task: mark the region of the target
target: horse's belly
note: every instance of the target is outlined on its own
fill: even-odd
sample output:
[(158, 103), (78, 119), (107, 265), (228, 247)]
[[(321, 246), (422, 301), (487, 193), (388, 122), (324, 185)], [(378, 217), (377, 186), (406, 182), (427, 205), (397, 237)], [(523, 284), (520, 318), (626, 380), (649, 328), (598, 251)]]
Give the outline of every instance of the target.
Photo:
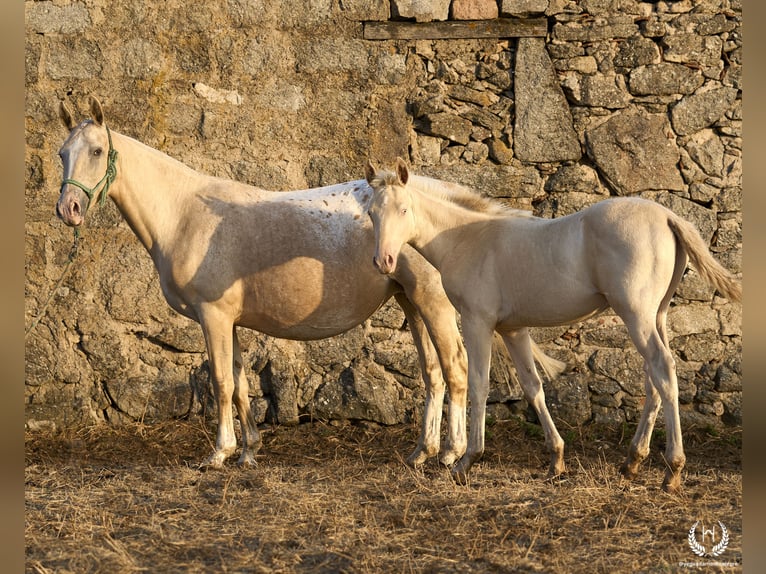
[(332, 264), (309, 258), (296, 258), (279, 266), (261, 272), (243, 282), (242, 308), (237, 324), (277, 337), (302, 340), (312, 340), (340, 334), (360, 324), (376, 311), (393, 294), (393, 286), (388, 279), (375, 272), (354, 274), (336, 269)]

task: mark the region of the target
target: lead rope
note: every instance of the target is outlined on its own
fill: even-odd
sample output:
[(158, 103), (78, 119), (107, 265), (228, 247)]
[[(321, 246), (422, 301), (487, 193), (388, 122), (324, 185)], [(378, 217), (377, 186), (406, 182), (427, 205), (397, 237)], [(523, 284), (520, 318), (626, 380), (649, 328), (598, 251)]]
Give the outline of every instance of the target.
[(60, 287), (72, 264), (78, 252), (78, 242), (80, 238), (80, 234), (79, 227), (75, 227), (73, 243), (68, 256), (67, 261), (60, 277), (44, 303), (36, 318), (32, 322), (29, 327), (25, 330), (25, 342), (28, 335), (35, 329), (37, 325), (44, 316), (53, 297)]

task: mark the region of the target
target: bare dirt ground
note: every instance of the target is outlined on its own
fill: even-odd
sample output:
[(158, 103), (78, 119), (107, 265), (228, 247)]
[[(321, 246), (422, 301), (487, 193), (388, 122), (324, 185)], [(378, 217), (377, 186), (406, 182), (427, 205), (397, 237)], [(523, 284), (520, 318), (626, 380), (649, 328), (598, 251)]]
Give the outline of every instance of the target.
[[(466, 487), (455, 486), (447, 470), (432, 462), (415, 471), (403, 462), (413, 447), (419, 429), (413, 426), (330, 425), (316, 422), (293, 427), (263, 428), (264, 444), (257, 468), (244, 470), (232, 463), (221, 471), (200, 472), (195, 465), (212, 449), (213, 432), (199, 420), (33, 433), (26, 435), (26, 571), (36, 574), (102, 572), (291, 572), (303, 573), (366, 572), (680, 572), (741, 571), (742, 509), (741, 430), (684, 429), (687, 458), (683, 492), (674, 496), (662, 492), (662, 432), (656, 432), (652, 453), (637, 481), (624, 482), (617, 473), (633, 429), (562, 429), (569, 472), (563, 480), (545, 480), (547, 457), (539, 427), (518, 421), (495, 422), (487, 429), (487, 449)], [(721, 538), (719, 520), (729, 532), (728, 547), (717, 557), (697, 557), (688, 545), (689, 530), (698, 519)], [(695, 536), (709, 550), (712, 539)]]

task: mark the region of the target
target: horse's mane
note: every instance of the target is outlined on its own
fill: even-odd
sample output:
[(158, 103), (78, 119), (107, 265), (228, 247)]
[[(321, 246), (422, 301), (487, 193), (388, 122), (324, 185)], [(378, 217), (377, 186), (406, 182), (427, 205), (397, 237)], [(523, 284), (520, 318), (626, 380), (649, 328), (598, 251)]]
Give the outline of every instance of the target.
[[(482, 195), (472, 188), (459, 184), (440, 180), (424, 176), (410, 174), (408, 185), (429, 196), (437, 198), (456, 205), (465, 209), (489, 215), (496, 215), (508, 217), (529, 217), (533, 213), (523, 210), (512, 208), (496, 200)], [(388, 171), (378, 171), (370, 184), (374, 188), (398, 184), (398, 178), (396, 173)]]

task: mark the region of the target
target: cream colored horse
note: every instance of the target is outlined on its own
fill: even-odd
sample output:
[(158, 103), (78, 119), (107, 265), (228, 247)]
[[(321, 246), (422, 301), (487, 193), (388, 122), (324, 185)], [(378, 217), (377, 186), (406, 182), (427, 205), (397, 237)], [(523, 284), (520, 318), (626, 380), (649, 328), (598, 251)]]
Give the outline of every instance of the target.
[(540, 419), (551, 456), (550, 475), (557, 475), (564, 470), (563, 443), (545, 405), (542, 385), (532, 360), (528, 327), (565, 325), (588, 318), (610, 307), (622, 318), (634, 343), (644, 359), (646, 403), (622, 472), (632, 479), (649, 451), (650, 438), (660, 406), (664, 409), (667, 438), (665, 457), (668, 466), (663, 485), (669, 492), (679, 488), (681, 471), (685, 463), (678, 408), (678, 388), (673, 357), (667, 341), (666, 319), (669, 303), (690, 258), (698, 273), (729, 299), (741, 301), (741, 284), (711, 256), (706, 244), (692, 225), (657, 203), (636, 198), (620, 198), (603, 201), (572, 215), (552, 220), (538, 218), (484, 199), (469, 190), (435, 180), (409, 175), (406, 164), (399, 158), (394, 172), (378, 172), (369, 164), (365, 175), (374, 191), (369, 210), (376, 234), (375, 265), (385, 274), (394, 273), (400, 263), (400, 251), (408, 242), (441, 272), (443, 286), (460, 314), (468, 359), (471, 422), (467, 451), (453, 469), (455, 480), (465, 483), (471, 465), (482, 456), (484, 445), (484, 423), (493, 330), (500, 333), (512, 357), (526, 397)]
[(318, 339), (340, 334), (362, 323), (393, 295), (404, 311), (416, 345), (427, 392), (421, 437), (408, 462), (414, 466), (439, 453), (442, 409), (446, 378), (450, 396), (448, 436), (440, 457), (443, 464), (452, 464), (465, 450), (466, 359), (454, 312), (442, 288), (438, 272), (413, 250), (403, 253), (401, 266), (391, 277), (383, 277), (371, 267), (369, 255), (374, 249), (373, 229), (363, 209), (372, 192), (364, 180), (302, 191), (280, 193), (264, 191), (243, 184), (200, 174), (157, 150), (107, 128), (99, 101), (91, 100), (92, 119), (76, 124), (63, 103), (59, 113), (70, 133), (60, 151), (65, 176), (56, 209), (61, 219), (69, 226), (81, 226), (91, 203), (111, 198), (154, 261), (165, 298), (174, 310), (200, 323), (207, 346), (212, 381), (218, 408), (218, 429), (214, 453), (202, 464), (219, 468), (237, 447), (232, 414), (232, 398), (239, 414), (243, 446), (239, 463), (251, 465), (261, 440), (252, 414), (235, 326), (248, 327), (276, 337), (303, 340)]

